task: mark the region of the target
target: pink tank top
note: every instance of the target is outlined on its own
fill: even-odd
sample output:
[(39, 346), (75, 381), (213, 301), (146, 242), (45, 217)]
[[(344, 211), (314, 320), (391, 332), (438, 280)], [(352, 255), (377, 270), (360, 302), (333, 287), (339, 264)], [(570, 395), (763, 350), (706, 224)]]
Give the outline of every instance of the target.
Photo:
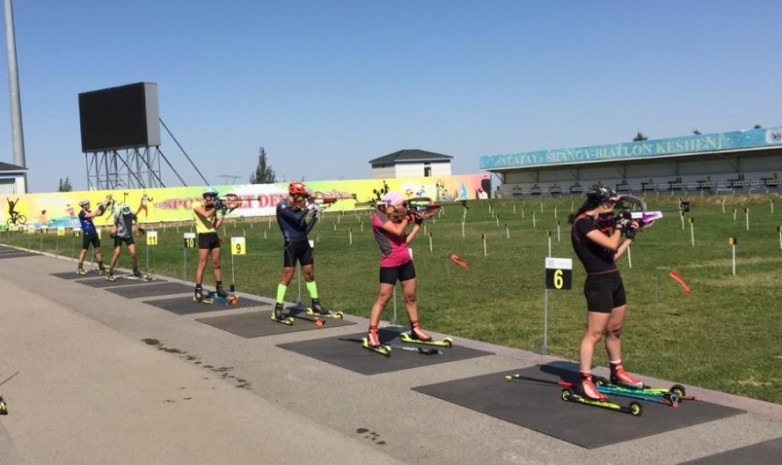
[(411, 259), (406, 239), (406, 233), (400, 236), (395, 235), (383, 229), (382, 225), (389, 220), (386, 215), (380, 212), (376, 212), (372, 220), (374, 236), (380, 248), (381, 254), (380, 263), (380, 267), (394, 267), (402, 265), (410, 261)]

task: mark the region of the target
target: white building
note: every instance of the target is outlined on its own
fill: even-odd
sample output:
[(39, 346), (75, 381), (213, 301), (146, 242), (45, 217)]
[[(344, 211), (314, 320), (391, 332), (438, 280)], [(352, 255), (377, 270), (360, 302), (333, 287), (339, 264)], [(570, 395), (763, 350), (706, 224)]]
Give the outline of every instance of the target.
[(382, 179), (416, 177), (436, 177), (451, 176), (451, 161), (454, 157), (416, 149), (405, 149), (371, 160), (372, 174), (372, 179)]
[(0, 162), (0, 194), (12, 194), (27, 193), (25, 180), (27, 169), (22, 167), (2, 162)]

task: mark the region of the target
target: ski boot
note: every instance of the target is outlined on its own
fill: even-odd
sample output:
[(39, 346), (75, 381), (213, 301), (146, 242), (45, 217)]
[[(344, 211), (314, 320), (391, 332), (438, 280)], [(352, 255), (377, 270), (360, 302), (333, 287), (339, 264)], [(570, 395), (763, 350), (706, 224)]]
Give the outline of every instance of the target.
[(221, 283), (216, 286), (215, 294), (219, 297), (223, 299), (225, 299), (229, 298), (229, 294), (225, 291)]
[(312, 305), (306, 309), (306, 313), (311, 316), (320, 317), (324, 317), (338, 319), (343, 319), (343, 312), (332, 312), (326, 309), (325, 310), (318, 299), (312, 299)]
[(283, 312), (284, 307), (282, 303), (276, 303), (275, 307), (271, 312), (271, 320), (280, 323), (290, 326), (294, 325), (293, 324), (293, 317), (290, 316), (286, 316)]
[(140, 280), (145, 281), (149, 281), (152, 279), (150, 275), (149, 274), (141, 273), (138, 269), (137, 267), (133, 269), (133, 277)]
[(643, 381), (628, 373), (624, 370), (621, 364), (617, 365), (612, 365), (610, 378), (611, 384), (634, 389), (643, 389), (644, 385)]
[(389, 357), (391, 352), (391, 346), (381, 344), (376, 328), (375, 330), (370, 329), (368, 333), (367, 337), (362, 339), (362, 347), (373, 352), (380, 354), (384, 356)]
[(448, 348), (452, 347), (452, 338), (446, 338), (438, 340), (432, 338), (431, 336), (421, 329), (419, 325), (412, 325), (410, 332), (406, 332), (400, 333), (400, 341), (407, 343), (429, 345)]
[(204, 293), (202, 288), (196, 288), (193, 298), (193, 301), (205, 304), (212, 304), (215, 302), (210, 298), (208, 296), (208, 294)]
[(607, 401), (607, 396), (599, 391), (592, 380), (590, 376), (584, 376), (581, 381), (578, 394), (582, 395), (584, 397), (589, 400), (600, 401)]
[(8, 414), (8, 410), (7, 405), (2, 396), (2, 394), (0, 394), (0, 415), (6, 415)]
[(107, 281), (114, 282), (116, 281), (116, 278), (113, 273), (113, 270), (109, 270), (109, 272), (106, 278)]
[(77, 269), (76, 273), (79, 275), (86, 275), (87, 273), (85, 269), (81, 266), (80, 265)]
[(101, 274), (103, 274), (107, 272), (108, 271), (106, 267), (101, 263), (99, 263), (98, 273)]

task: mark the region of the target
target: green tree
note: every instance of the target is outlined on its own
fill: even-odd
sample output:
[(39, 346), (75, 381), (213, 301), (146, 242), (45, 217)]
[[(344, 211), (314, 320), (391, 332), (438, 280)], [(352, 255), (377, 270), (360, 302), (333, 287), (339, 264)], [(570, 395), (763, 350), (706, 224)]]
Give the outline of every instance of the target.
[(694, 135), (699, 135), (703, 134), (697, 129), (695, 129), (692, 131)]
[(633, 139), (634, 142), (639, 141), (644, 141), (648, 139), (649, 138), (642, 133), (640, 132), (639, 131)]
[(250, 176), (250, 184), (265, 184), (276, 183), (277, 181), (275, 173), (271, 166), (268, 162), (265, 150), (262, 146), (259, 150), (258, 164), (256, 169)]
[(73, 189), (68, 177), (66, 177), (64, 181), (62, 178), (59, 179), (59, 183), (58, 192), (71, 192)]
[(755, 129), (760, 129), (763, 127), (759, 124), (757, 124), (752, 128)]

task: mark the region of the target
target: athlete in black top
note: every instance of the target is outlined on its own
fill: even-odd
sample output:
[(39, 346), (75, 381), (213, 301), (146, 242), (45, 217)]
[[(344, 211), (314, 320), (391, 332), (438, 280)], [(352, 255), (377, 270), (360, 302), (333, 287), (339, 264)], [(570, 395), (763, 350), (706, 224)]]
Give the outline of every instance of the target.
[(283, 261), (284, 265), (282, 276), (278, 285), (274, 312), (277, 319), (283, 319), (282, 315), (285, 294), (288, 286), (292, 279), (296, 262), (300, 263), (307, 289), (312, 300), (312, 310), (317, 313), (325, 314), (329, 312), (322, 307), (319, 299), (314, 274), (314, 251), (309, 242), (308, 235), (317, 222), (320, 212), (319, 206), (314, 203), (308, 203), (308, 194), (305, 184), (301, 182), (290, 182), (288, 190), (288, 198), (280, 201), (277, 205), (276, 210), (277, 221), (284, 239)]
[[(595, 346), (605, 334), (605, 345), (611, 366), (611, 382), (634, 387), (643, 387), (643, 382), (625, 371), (621, 362), (621, 342), (620, 337), (626, 313), (626, 299), (625, 292), (619, 271), (615, 263), (625, 252), (632, 242), (638, 228), (638, 222), (630, 221), (611, 225), (604, 231), (597, 225), (598, 220), (605, 216), (612, 217), (614, 205), (621, 198), (610, 188), (599, 186), (587, 193), (587, 199), (577, 212), (569, 217), (572, 228), (571, 238), (573, 247), (587, 274), (584, 289), (587, 302), (587, 328), (580, 344), (580, 357), (581, 387), (585, 396), (595, 399), (605, 399), (605, 395), (598, 392), (591, 379), (591, 369)], [(626, 239), (622, 241), (623, 231)]]

